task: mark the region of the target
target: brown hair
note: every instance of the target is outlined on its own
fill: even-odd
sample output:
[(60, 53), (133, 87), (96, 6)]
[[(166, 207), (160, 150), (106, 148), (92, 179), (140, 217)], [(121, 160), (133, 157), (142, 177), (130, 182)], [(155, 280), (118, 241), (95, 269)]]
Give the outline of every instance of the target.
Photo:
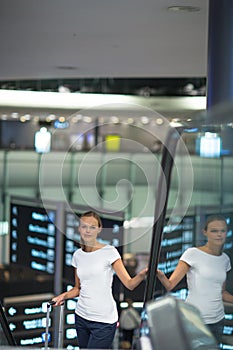
[(227, 226), (226, 218), (222, 215), (218, 214), (214, 215), (210, 215), (207, 219), (204, 225), (204, 230), (206, 231), (208, 228), (208, 226), (211, 222), (216, 221), (221, 221), (225, 222), (226, 226)]
[(84, 213), (83, 212), (80, 216), (80, 219), (84, 217), (93, 217), (97, 220), (98, 224), (98, 227), (102, 227), (102, 222), (100, 217), (96, 212), (92, 211), (88, 211)]

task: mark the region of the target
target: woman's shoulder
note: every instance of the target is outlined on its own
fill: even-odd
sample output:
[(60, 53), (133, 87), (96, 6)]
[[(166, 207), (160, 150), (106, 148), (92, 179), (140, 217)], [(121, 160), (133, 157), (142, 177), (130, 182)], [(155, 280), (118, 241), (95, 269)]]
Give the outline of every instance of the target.
[(224, 252), (222, 252), (222, 255), (225, 260), (230, 262), (231, 259), (230, 258), (228, 254)]
[(106, 256), (108, 256), (111, 261), (111, 263), (121, 258), (121, 256), (118, 250), (115, 246), (109, 244), (108, 246), (108, 244), (104, 247), (103, 251), (104, 250), (106, 254)]
[(183, 258), (190, 257), (197, 255), (199, 253), (199, 249), (196, 247), (190, 247), (186, 249), (183, 253), (181, 257), (181, 261)]
[(109, 252), (118, 252), (119, 253), (116, 247), (112, 245), (108, 244), (107, 244), (105, 245), (104, 245), (103, 249)]
[(74, 256), (80, 254), (81, 251), (82, 253), (82, 248), (80, 247), (76, 249), (73, 254)]
[(116, 249), (116, 247), (110, 244), (102, 244), (102, 247), (106, 249)]
[(109, 244), (104, 244), (102, 248), (98, 249), (93, 252), (94, 256), (98, 257), (98, 259), (103, 259), (101, 260), (106, 261), (110, 264), (111, 264), (117, 260), (121, 258), (121, 256), (116, 247), (113, 246)]
[(187, 248), (184, 252), (185, 253), (189, 253), (190, 254), (198, 252), (198, 247), (191, 247)]

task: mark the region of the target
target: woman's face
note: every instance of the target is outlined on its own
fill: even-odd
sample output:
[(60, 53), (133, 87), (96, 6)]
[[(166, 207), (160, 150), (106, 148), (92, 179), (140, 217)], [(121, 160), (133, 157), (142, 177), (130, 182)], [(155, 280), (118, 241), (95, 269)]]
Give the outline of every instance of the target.
[(223, 221), (216, 220), (209, 223), (207, 228), (208, 229), (203, 231), (208, 240), (208, 242), (212, 243), (212, 244), (221, 246), (225, 243), (227, 232), (227, 227), (225, 222)]
[(81, 236), (81, 237), (85, 243), (87, 245), (95, 242), (98, 235), (101, 230), (101, 227), (98, 227), (98, 222), (96, 218), (92, 217), (85, 217), (85, 216), (80, 219), (79, 231)]

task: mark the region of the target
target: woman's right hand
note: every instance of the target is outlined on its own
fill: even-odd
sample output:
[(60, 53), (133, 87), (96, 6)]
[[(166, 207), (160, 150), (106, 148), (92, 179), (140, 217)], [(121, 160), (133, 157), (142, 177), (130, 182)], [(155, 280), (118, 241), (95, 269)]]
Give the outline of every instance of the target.
[(64, 296), (64, 294), (63, 293), (59, 295), (54, 297), (53, 299), (52, 297), (52, 302), (54, 302), (53, 306), (60, 306), (64, 304), (64, 299), (65, 301)]

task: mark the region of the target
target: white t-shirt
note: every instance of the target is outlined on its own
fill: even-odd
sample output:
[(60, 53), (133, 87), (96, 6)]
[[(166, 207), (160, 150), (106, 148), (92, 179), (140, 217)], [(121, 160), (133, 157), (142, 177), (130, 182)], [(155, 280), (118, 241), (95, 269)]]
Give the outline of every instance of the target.
[(86, 252), (81, 249), (79, 249), (73, 254), (72, 265), (76, 268), (81, 287), (75, 312), (80, 316), (88, 320), (107, 323), (115, 323), (118, 319), (118, 314), (116, 304), (112, 294), (112, 286), (114, 271), (111, 264), (122, 257), (114, 246), (107, 245), (93, 252)]
[(206, 324), (216, 323), (224, 318), (224, 307), (222, 299), (222, 286), (226, 279), (226, 274), (231, 268), (230, 258), (224, 253), (219, 256), (215, 256), (207, 253), (195, 247), (187, 249), (183, 254), (180, 259), (190, 265), (190, 268), (187, 274), (188, 295), (186, 301), (191, 304), (197, 307), (201, 313), (203, 319)]

